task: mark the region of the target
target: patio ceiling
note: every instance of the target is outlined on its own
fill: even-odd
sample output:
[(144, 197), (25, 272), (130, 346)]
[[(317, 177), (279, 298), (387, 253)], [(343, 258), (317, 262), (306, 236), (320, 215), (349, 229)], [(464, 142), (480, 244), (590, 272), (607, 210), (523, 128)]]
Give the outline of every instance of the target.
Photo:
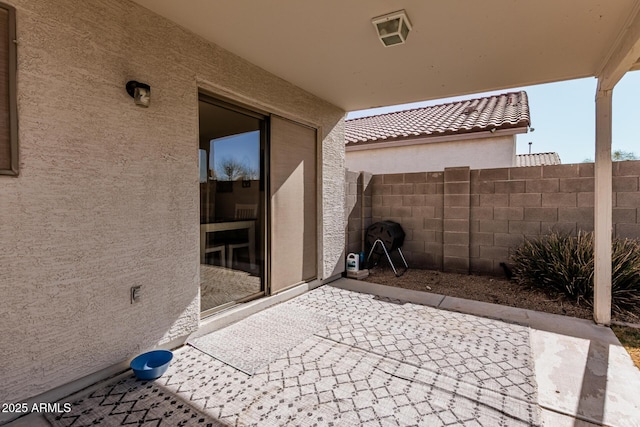
[[(588, 0), (559, 2), (555, 0), (487, 0), (481, 1), (455, 0), (445, 1), (333, 0), (313, 1), (283, 0), (257, 1), (243, 0), (133, 0), (144, 6), (272, 73), (348, 111), (367, 108), (599, 75), (618, 49), (623, 48), (625, 34), (640, 8), (639, 0)], [(384, 48), (377, 37), (370, 18), (405, 8), (413, 27), (406, 44)]]

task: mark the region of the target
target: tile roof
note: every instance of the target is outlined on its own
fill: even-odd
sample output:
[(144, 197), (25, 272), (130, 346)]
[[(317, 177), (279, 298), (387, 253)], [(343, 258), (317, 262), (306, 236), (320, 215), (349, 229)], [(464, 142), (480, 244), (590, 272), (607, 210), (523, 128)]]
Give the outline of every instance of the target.
[(561, 164), (561, 160), (557, 152), (548, 152), (546, 153), (538, 153), (524, 154), (516, 155), (516, 166), (519, 167), (533, 166), (548, 165), (554, 165)]
[(525, 91), (520, 91), (432, 106), (354, 119), (346, 121), (345, 137), (347, 146), (356, 144), (405, 139), (416, 137), (442, 136), (456, 134), (487, 131), (493, 129), (504, 129), (526, 127), (530, 125), (528, 98)]

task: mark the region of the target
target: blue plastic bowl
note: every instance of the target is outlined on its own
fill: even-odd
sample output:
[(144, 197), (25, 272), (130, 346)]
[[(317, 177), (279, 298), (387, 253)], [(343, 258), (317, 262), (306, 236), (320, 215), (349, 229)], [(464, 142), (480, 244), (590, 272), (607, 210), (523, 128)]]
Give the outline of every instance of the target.
[(130, 366), (137, 378), (143, 380), (152, 380), (158, 378), (164, 374), (168, 368), (173, 357), (173, 352), (166, 350), (155, 350), (139, 355), (131, 361)]

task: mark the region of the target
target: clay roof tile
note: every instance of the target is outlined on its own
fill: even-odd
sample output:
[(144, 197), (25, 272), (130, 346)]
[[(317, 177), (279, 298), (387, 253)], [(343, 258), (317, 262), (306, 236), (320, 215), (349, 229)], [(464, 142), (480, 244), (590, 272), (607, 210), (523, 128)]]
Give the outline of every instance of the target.
[(528, 127), (530, 123), (528, 100), (526, 92), (520, 91), (480, 98), (449, 103), (355, 119), (346, 121), (345, 137), (347, 145), (385, 140), (400, 140), (419, 136), (424, 137), (488, 131), (521, 127)]

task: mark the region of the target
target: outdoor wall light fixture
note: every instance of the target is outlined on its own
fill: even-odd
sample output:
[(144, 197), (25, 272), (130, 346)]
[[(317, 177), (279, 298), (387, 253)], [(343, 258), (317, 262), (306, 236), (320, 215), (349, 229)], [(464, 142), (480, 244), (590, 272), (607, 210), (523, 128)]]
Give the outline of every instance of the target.
[(150, 85), (146, 84), (135, 81), (129, 81), (126, 85), (126, 89), (128, 94), (133, 97), (136, 105), (143, 107), (149, 107), (150, 101)]
[(411, 24), (404, 10), (391, 13), (371, 19), (373, 24), (383, 45), (386, 47), (405, 43), (409, 33), (412, 29)]

